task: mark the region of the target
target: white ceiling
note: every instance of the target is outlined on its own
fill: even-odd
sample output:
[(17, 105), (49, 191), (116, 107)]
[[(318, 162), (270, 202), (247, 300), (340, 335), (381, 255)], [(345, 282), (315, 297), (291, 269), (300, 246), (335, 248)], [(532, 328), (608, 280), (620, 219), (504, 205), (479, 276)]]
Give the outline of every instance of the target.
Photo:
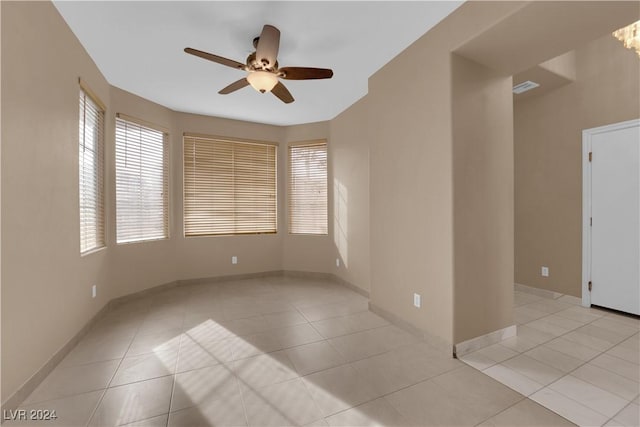
[[(331, 119), (366, 94), (368, 77), (459, 6), (462, 1), (393, 1), (319, 2), (297, 1), (270, 2), (168, 1), (58, 1), (54, 4), (110, 84), (165, 106), (173, 110), (270, 124), (287, 125), (313, 122)], [(184, 47), (191, 47), (243, 62), (253, 50), (252, 39), (260, 34), (263, 24), (275, 25), (281, 32), (281, 43), (278, 58), (280, 66), (306, 66), (334, 69), (334, 77), (328, 80), (284, 81), (296, 100), (287, 106), (271, 94), (261, 94), (249, 87), (228, 95), (218, 95), (218, 90), (241, 78), (242, 72), (184, 53)]]

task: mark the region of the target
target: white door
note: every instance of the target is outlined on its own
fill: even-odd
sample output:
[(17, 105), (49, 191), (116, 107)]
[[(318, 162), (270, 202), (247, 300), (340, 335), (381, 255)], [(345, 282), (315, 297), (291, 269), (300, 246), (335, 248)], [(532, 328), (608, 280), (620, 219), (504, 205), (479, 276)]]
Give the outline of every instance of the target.
[(590, 138), (592, 158), (591, 163), (591, 280), (592, 284), (591, 304), (614, 309), (629, 313), (640, 314), (640, 124), (636, 121), (591, 130)]

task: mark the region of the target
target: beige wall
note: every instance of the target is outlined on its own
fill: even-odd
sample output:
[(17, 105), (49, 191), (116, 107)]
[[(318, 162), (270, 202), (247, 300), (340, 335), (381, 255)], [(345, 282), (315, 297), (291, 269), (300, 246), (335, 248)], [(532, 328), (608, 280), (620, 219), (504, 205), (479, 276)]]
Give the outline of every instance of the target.
[[(396, 315), (447, 343), (453, 344), (454, 294), (454, 202), (452, 137), (451, 72), (451, 53), (458, 46), (520, 8), (523, 4), (504, 2), (478, 2), (465, 4), (386, 65), (370, 79), (368, 100), (370, 104), (370, 186), (371, 300), (373, 304)], [(422, 294), (422, 308), (413, 307), (413, 292)], [(478, 318), (478, 328), (490, 333), (490, 323), (484, 324)], [(495, 305), (493, 309), (505, 312), (511, 308)], [(491, 264), (503, 265), (501, 261), (493, 258)]]
[(369, 98), (365, 96), (330, 122), (330, 162), (333, 172), (333, 180), (329, 184), (333, 191), (333, 209), (330, 209), (329, 220), (333, 228), (332, 241), (336, 256), (340, 259), (341, 265), (335, 269), (335, 274), (350, 283), (366, 291), (370, 291), (370, 267), (369, 256), (370, 246), (369, 213), (369, 143), (370, 139), (369, 128)]
[[(500, 223), (511, 210), (506, 186), (492, 195), (503, 210), (496, 218), (490, 218), (491, 208), (480, 209), (485, 231), (474, 236), (485, 240), (473, 243), (500, 249), (483, 257), (484, 267), (457, 251), (453, 239), (465, 230), (454, 218), (463, 215), (456, 206), (475, 203), (472, 194), (456, 194), (453, 177), (465, 172), (455, 171), (455, 136), (464, 120), (452, 121), (452, 93), (458, 83), (451, 80), (451, 51), (472, 58), (506, 77), (559, 55), (558, 46), (577, 43), (587, 37), (598, 37), (637, 19), (638, 6), (637, 2), (562, 2), (467, 2), (372, 76), (369, 81), (370, 165), (370, 220), (371, 302), (448, 343), (487, 333), (508, 322), (512, 308), (508, 296), (507, 279), (513, 276), (513, 267), (508, 265), (513, 256), (509, 254), (509, 224)], [(490, 309), (472, 307), (470, 295), (463, 295), (470, 282), (458, 289), (461, 280), (470, 280), (473, 272), (499, 278), (499, 284), (492, 284), (487, 280), (477, 280), (472, 295), (483, 295), (486, 302), (499, 289)], [(477, 176), (488, 183), (508, 174), (506, 169), (496, 176), (491, 170), (491, 152), (506, 143), (501, 139), (485, 151)], [(511, 116), (495, 114), (479, 133), (488, 140), (495, 125), (507, 133), (511, 128)], [(593, 88), (592, 93), (575, 99), (575, 103), (600, 102), (601, 89)], [(540, 22), (553, 22), (552, 37), (562, 43), (549, 43), (550, 33), (538, 31)], [(422, 309), (412, 307), (413, 292), (422, 294)], [(454, 275), (465, 262), (470, 262), (460, 280)], [(630, 90), (624, 97), (637, 99), (638, 90)], [(466, 111), (472, 123), (474, 113), (482, 115), (481, 111)], [(563, 196), (579, 200), (579, 192)], [(500, 164), (508, 167), (507, 159), (499, 157)], [(478, 91), (490, 90), (488, 81)], [(487, 230), (495, 230), (500, 237), (491, 236)], [(461, 298), (468, 306), (457, 308)], [(637, 69), (623, 71), (637, 76)], [(513, 43), (513, 28), (519, 43)], [(454, 316), (457, 310), (467, 315)], [(630, 88), (637, 89), (637, 81)]]
[[(94, 315), (111, 297), (108, 279), (108, 258), (106, 250), (80, 257), (78, 175), (78, 116), (79, 94), (78, 77), (82, 77), (105, 103), (109, 104), (109, 86), (51, 3), (2, 2), (2, 267), (2, 397), (6, 398), (34, 373)], [(98, 284), (98, 297), (92, 300), (90, 289), (92, 284)], [(112, 133), (108, 128), (107, 137), (112, 138)]]
[[(576, 296), (581, 296), (582, 240), (581, 230), (582, 212), (581, 130), (640, 117), (640, 62), (636, 54), (608, 35), (584, 45), (575, 51), (576, 81), (545, 95), (516, 102), (514, 109), (515, 161), (515, 282)], [(546, 278), (540, 275), (540, 266), (549, 266), (550, 276)]]
[(452, 83), (454, 229), (454, 344), (512, 325), (513, 277), (513, 208), (514, 204), (513, 183), (513, 123), (512, 78), (498, 73), (484, 66), (454, 54), (452, 58)]

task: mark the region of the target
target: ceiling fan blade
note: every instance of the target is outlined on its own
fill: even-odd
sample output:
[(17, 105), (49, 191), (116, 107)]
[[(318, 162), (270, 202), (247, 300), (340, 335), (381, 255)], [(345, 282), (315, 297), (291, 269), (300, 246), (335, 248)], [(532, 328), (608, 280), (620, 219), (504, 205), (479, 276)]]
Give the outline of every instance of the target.
[(293, 96), (291, 94), (285, 86), (280, 82), (278, 82), (275, 87), (271, 90), (272, 93), (282, 101), (287, 104), (293, 102), (294, 100)]
[(200, 57), (223, 65), (238, 69), (244, 70), (246, 69), (246, 65), (236, 61), (222, 57), (209, 53), (187, 47), (184, 50), (186, 53)]
[(264, 25), (263, 29), (256, 48), (256, 59), (267, 68), (274, 68), (277, 60), (277, 56), (279, 48), (280, 32), (276, 27), (269, 25)]
[(233, 83), (222, 89), (217, 93), (221, 94), (226, 95), (243, 88), (249, 85), (248, 79), (244, 78)]
[(303, 67), (282, 67), (278, 71), (282, 78), (286, 79), (295, 80), (320, 79), (325, 79), (333, 77), (333, 71), (330, 69), (315, 68)]

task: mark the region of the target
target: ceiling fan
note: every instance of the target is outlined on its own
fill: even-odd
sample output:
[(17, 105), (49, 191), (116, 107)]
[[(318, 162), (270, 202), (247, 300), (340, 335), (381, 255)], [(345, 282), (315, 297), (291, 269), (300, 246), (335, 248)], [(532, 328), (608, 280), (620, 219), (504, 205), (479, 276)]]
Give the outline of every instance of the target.
[(248, 72), (247, 76), (235, 82), (220, 90), (219, 94), (228, 94), (250, 85), (262, 93), (271, 92), (286, 104), (294, 101), (293, 96), (279, 79), (297, 80), (320, 79), (332, 78), (334, 72), (330, 69), (302, 67), (286, 67), (280, 68), (277, 59), (280, 37), (280, 32), (276, 27), (269, 25), (264, 25), (261, 35), (253, 40), (255, 51), (248, 56), (245, 64), (206, 52), (187, 47), (183, 50), (188, 53), (220, 64)]

